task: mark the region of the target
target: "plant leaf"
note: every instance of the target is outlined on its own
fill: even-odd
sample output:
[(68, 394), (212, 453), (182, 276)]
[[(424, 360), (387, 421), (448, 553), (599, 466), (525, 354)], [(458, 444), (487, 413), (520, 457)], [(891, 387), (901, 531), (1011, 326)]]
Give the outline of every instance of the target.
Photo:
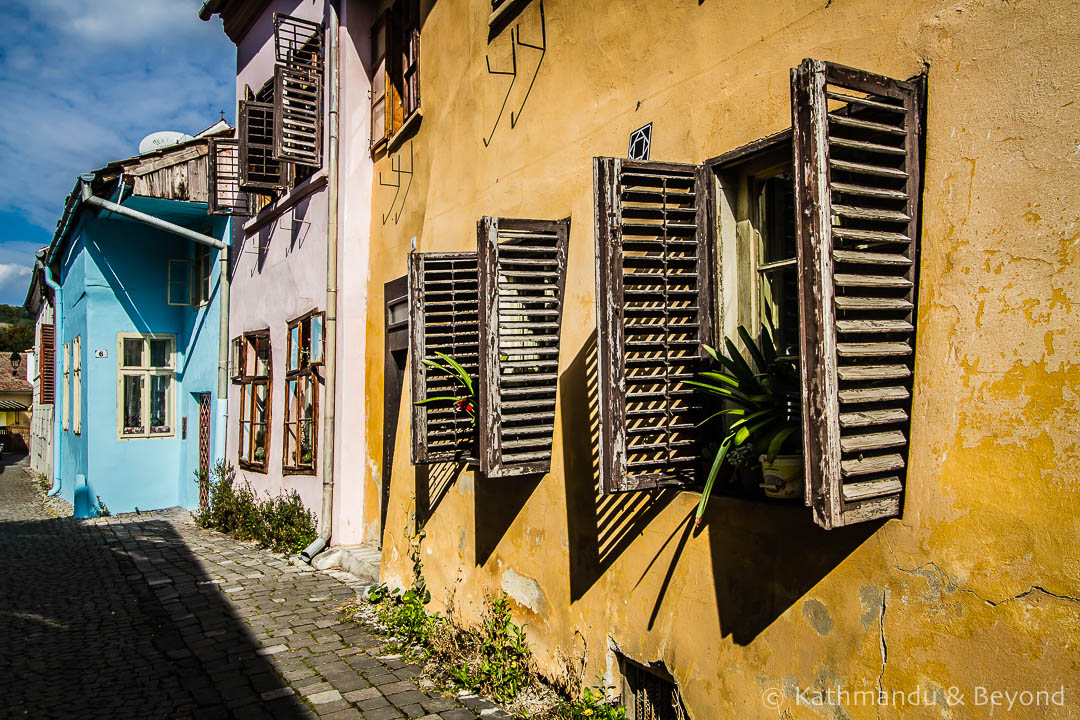
[(737, 379), (729, 375), (721, 373), (708, 371), (698, 373), (702, 377), (717, 380), (726, 384), (734, 388), (739, 389), (740, 385)]
[(712, 414), (696, 425), (697, 428), (703, 425), (707, 422), (718, 416), (725, 415), (741, 415), (745, 414), (745, 410), (738, 408), (733, 408), (729, 409), (725, 409)]
[(453, 358), (441, 352), (436, 351), (436, 354), (442, 358), (452, 366), (458, 374), (465, 385), (470, 395), (474, 394), (472, 379), (462, 366)]
[(712, 347), (706, 344), (701, 345), (705, 350), (714, 360), (719, 361), (719, 358), (716, 350)]
[(414, 405), (424, 405), (433, 402), (439, 401), (455, 403), (460, 401), (461, 398), (454, 396), (437, 396), (426, 398), (426, 399), (414, 402)]
[(730, 434), (721, 445), (713, 462), (702, 493), (695, 516), (695, 527), (700, 526), (705, 508), (707, 504), (718, 473), (721, 466), (730, 446), (731, 437)]
[(758, 367), (760, 371), (765, 372), (768, 368), (768, 363), (754, 340), (744, 326), (738, 326), (738, 333), (746, 345), (748, 351)]
[(788, 425), (778, 430), (774, 435), (769, 442), (766, 453), (768, 461), (772, 462), (778, 454), (780, 449), (785, 441), (795, 432), (801, 428), (796, 425)]

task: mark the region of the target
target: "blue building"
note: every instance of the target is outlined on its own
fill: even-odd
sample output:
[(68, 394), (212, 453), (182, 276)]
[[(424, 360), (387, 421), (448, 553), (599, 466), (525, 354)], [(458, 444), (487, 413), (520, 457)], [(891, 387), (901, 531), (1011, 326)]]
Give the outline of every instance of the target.
[(227, 261), (230, 217), (207, 213), (209, 158), (216, 140), (233, 132), (223, 122), (193, 140), (121, 161), (78, 178), (50, 245), (39, 252), (27, 304), (38, 294), (51, 294), (56, 307), (51, 354), (54, 359), (53, 491), (74, 504), (76, 517), (94, 516), (101, 502), (113, 513), (178, 506), (197, 508), (200, 489), (196, 474), (223, 456), (227, 350), (228, 285)]

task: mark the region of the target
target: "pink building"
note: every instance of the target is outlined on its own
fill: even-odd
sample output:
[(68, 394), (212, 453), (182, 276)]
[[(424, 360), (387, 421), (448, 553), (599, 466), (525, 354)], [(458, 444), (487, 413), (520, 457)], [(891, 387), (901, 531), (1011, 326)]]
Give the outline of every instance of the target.
[[(215, 155), (216, 211), (241, 216), (234, 225), (230, 325), (231, 344), (226, 457), (259, 494), (296, 490), (306, 506), (319, 515), (321, 531), (326, 534), (327, 493), (332, 485), (333, 545), (378, 541), (379, 528), (363, 528), (364, 398), (366, 286), (373, 164), (369, 150), (370, 33), (375, 13), (366, 1), (346, 0), (332, 6), (322, 0), (207, 0), (199, 14), (205, 21), (220, 13), (227, 34), (237, 45), (238, 142), (219, 143)], [(340, 106), (340, 122), (331, 117)]]

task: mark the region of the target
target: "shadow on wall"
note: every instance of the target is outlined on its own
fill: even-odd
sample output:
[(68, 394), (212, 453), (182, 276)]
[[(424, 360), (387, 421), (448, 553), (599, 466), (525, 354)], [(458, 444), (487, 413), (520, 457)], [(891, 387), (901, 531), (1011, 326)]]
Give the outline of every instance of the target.
[[(20, 581), (0, 584), (0, 674), (6, 679), (4, 704), (11, 716), (143, 718), (185, 716), (212, 710), (214, 717), (261, 708), (275, 717), (305, 717), (310, 711), (294, 696), (289, 694), (255, 639), (169, 522), (160, 519), (126, 524), (119, 536), (105, 526), (83, 525), (66, 519), (0, 523), (0, 576)], [(260, 695), (276, 690), (284, 696), (263, 702)]]
[[(706, 512), (702, 532), (708, 533), (713, 577), (698, 575), (702, 592), (715, 592), (721, 633), (746, 646), (866, 540), (882, 523), (872, 523), (825, 532), (813, 523), (809, 509), (803, 506), (725, 497), (714, 493)], [(634, 549), (652, 558), (634, 586), (623, 588), (628, 594), (652, 574), (661, 578), (648, 623), (650, 630), (656, 621), (684, 549), (692, 534), (693, 511), (658, 528), (657, 519), (679, 492), (671, 490), (600, 495), (599, 484), (599, 415), (596, 335), (594, 331), (560, 380), (566, 498), (570, 552), (569, 559), (571, 602), (579, 601), (649, 526), (651, 537), (665, 537), (659, 546), (642, 537)]]
[(465, 468), (465, 464), (457, 463), (438, 463), (429, 465), (418, 465), (413, 467), (415, 476), (416, 516), (417, 531), (422, 529), (433, 515), (450, 488)]

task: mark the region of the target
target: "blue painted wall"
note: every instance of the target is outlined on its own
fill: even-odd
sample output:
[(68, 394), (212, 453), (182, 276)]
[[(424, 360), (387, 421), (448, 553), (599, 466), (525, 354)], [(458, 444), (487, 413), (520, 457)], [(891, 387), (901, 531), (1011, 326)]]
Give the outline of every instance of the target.
[[(198, 467), (199, 414), (197, 393), (208, 392), (216, 405), (219, 324), (218, 251), (211, 249), (211, 300), (200, 308), (167, 305), (168, 260), (194, 258), (194, 242), (114, 215), (84, 211), (81, 221), (69, 235), (70, 245), (61, 256), (64, 326), (60, 349), (80, 335), (82, 351), (82, 397), (72, 401), (82, 403), (82, 434), (75, 436), (72, 422), (62, 434), (62, 496), (75, 503), (76, 476), (85, 476), (89, 501), (99, 496), (113, 513), (164, 508), (178, 505), (193, 509), (198, 506), (198, 490), (194, 474)], [(176, 337), (176, 367), (173, 422), (176, 432), (172, 437), (120, 438), (118, 434), (118, 335), (127, 332), (171, 334)], [(205, 215), (205, 205), (129, 197), (123, 204), (220, 239), (230, 238), (228, 218)], [(187, 417), (187, 437), (182, 437), (183, 419)], [(223, 448), (212, 448), (212, 454), (221, 458)], [(104, 351), (105, 357), (95, 357), (95, 351)], [(63, 396), (58, 382), (58, 398)]]

